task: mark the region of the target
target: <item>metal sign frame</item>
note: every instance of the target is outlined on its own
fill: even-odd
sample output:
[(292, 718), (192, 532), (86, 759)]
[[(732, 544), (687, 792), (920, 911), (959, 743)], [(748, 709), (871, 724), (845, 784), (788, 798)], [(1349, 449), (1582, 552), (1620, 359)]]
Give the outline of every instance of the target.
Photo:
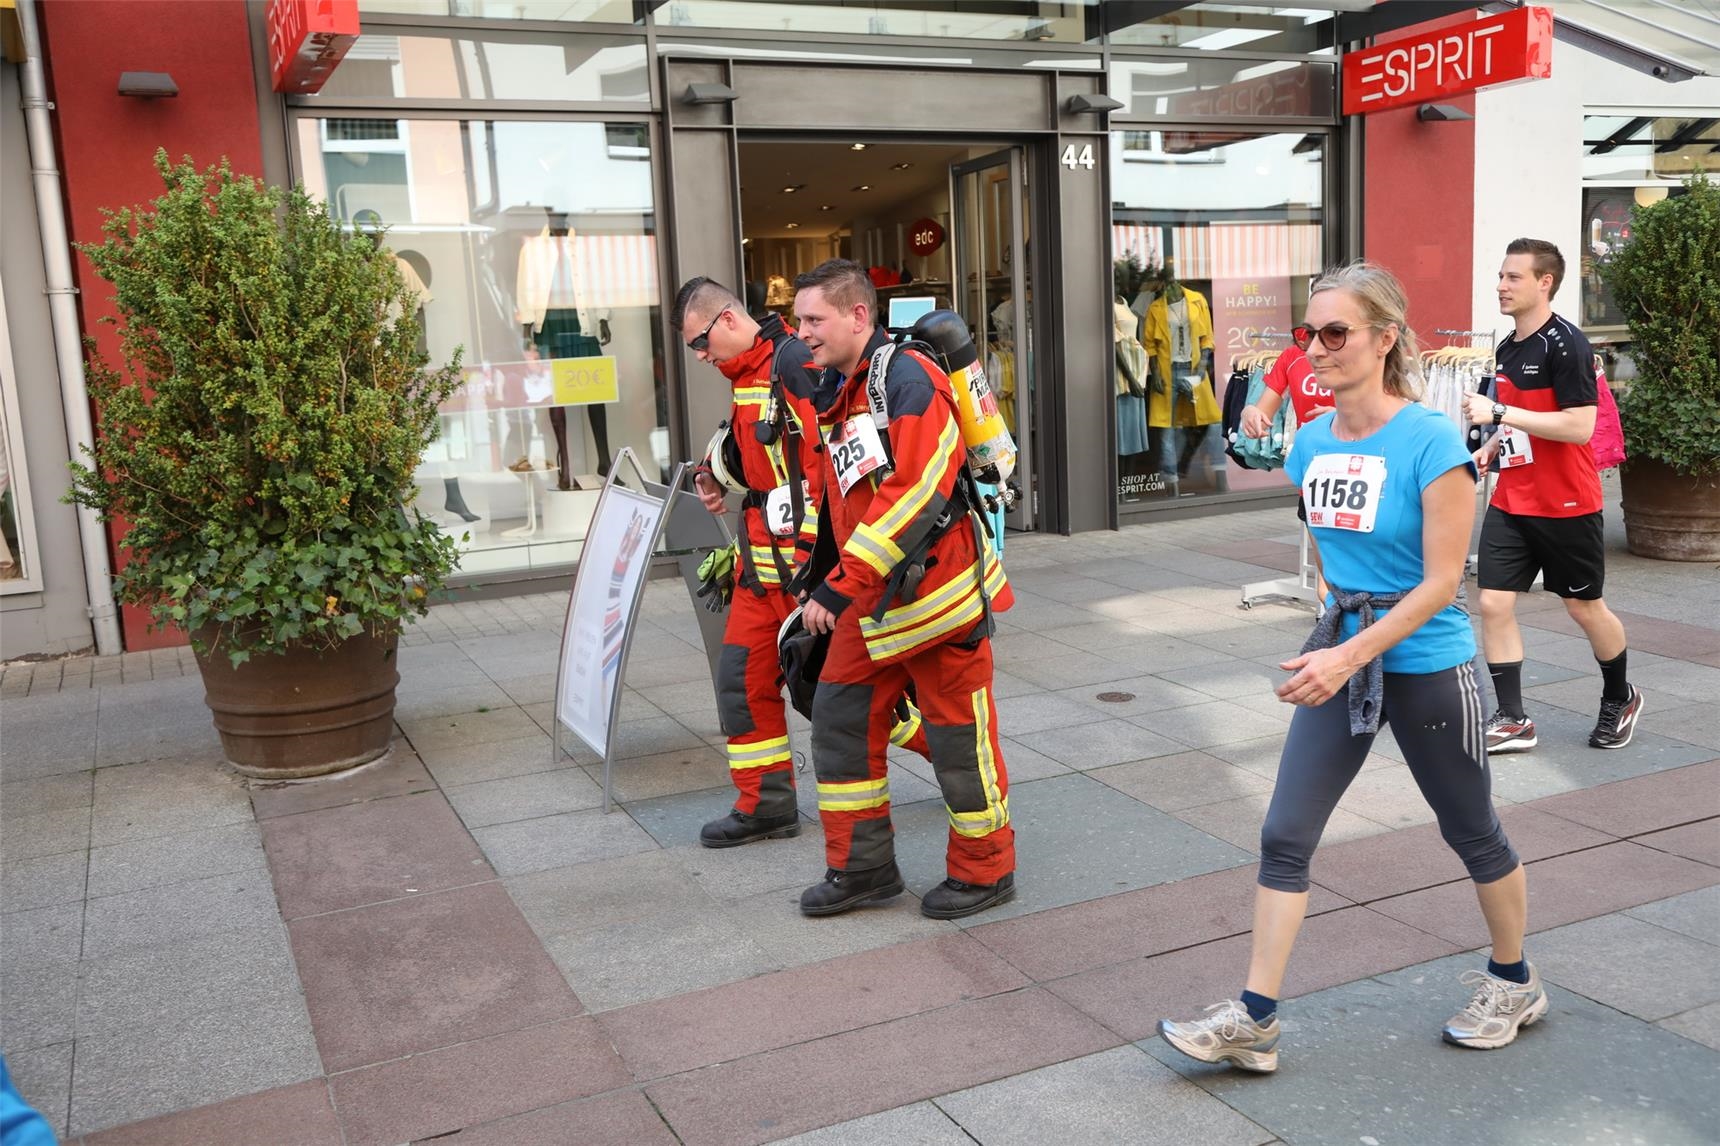
[[(604, 813), (613, 811), (612, 773), (620, 711), (624, 696), (626, 668), (636, 625), (639, 607), (649, 576), (641, 576), (621, 615), (623, 629), (614, 689), (607, 716), (605, 742), (601, 747), (592, 743), (577, 729), (565, 725), (562, 718), (562, 684), (567, 668), (568, 633), (573, 621), (573, 610), (584, 578), (591, 573), (592, 563), (585, 560), (583, 553), (569, 595), (558, 660), (551, 733), (551, 764), (558, 764), (562, 755), (562, 731), (564, 727), (603, 758)], [(625, 462), (645, 487), (655, 486), (630, 447), (622, 447), (614, 459), (592, 516), (593, 523), (599, 521), (611, 500), (610, 491), (618, 486), (632, 496), (660, 503), (662, 509), (645, 550), (648, 560), (657, 553), (673, 507), (667, 499), (626, 487), (617, 480)], [(688, 463), (682, 462), (677, 465), (667, 488), (672, 491), (681, 488)]]

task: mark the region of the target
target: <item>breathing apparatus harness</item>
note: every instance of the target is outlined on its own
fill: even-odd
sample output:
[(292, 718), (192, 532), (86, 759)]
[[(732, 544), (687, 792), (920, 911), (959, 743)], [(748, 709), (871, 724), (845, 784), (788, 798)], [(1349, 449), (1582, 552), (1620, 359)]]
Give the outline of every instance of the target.
[[(994, 513), (1000, 501), (1006, 508), (1014, 501), (1004, 483), (1013, 464), (1013, 448), (1011, 444), (1007, 462), (987, 461), (976, 470), (975, 452), (970, 446), (949, 498), (931, 530), (904, 557), (885, 580), (884, 591), (870, 619), (879, 623), (892, 603), (913, 601), (925, 574), (930, 548), (966, 517), (974, 535), (976, 548), (975, 571), (983, 615), (977, 631), (988, 635), (992, 627), (992, 611), (985, 581), (991, 524), (977, 509), (983, 505)], [(868, 408), (883, 447), (885, 461), (874, 474), (880, 479), (895, 466), (888, 433), (889, 417), (886, 382), (891, 361), (898, 351), (913, 350), (927, 357), (948, 376), (977, 367), (978, 354), (961, 318), (950, 311), (934, 311), (922, 317), (909, 331), (878, 348), (870, 358), (865, 386)], [(968, 412), (958, 395), (955, 413), (965, 441), (971, 440), (971, 427), (961, 423), (961, 414)], [(980, 479), (999, 486), (999, 495), (982, 494), (977, 485)], [(975, 379), (979, 390), (987, 393), (982, 374)]]

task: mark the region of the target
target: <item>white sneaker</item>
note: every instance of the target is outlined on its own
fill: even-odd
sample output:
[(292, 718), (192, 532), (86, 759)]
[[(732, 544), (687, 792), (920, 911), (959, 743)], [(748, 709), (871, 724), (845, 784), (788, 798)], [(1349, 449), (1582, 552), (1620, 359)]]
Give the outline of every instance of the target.
[(1445, 1024), (1442, 1034), (1446, 1042), (1462, 1046), (1480, 1049), (1498, 1049), (1513, 1042), (1520, 1028), (1530, 1025), (1545, 1015), (1551, 1006), (1536, 971), (1531, 963), (1528, 984), (1519, 984), (1498, 978), (1485, 971), (1475, 970), (1464, 972), (1459, 982), (1474, 988), (1474, 994), (1468, 1004)]
[(1165, 1041), (1183, 1053), (1202, 1062), (1213, 1063), (1228, 1061), (1246, 1070), (1269, 1074), (1277, 1069), (1276, 1045), (1280, 1034), (1280, 1026), (1276, 1015), (1271, 1016), (1262, 1024), (1255, 1023), (1241, 1003), (1233, 999), (1205, 1008), (1205, 1017), (1184, 1022), (1160, 1020), (1157, 1026), (1158, 1032)]

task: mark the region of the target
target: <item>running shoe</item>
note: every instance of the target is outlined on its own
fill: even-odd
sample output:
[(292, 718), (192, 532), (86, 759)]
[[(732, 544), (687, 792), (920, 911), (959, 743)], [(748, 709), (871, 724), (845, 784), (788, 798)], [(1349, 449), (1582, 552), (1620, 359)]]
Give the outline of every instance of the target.
[(1603, 699), (1597, 724), (1588, 741), (1590, 747), (1603, 749), (1615, 749), (1624, 747), (1630, 743), (1635, 731), (1637, 720), (1644, 708), (1644, 696), (1637, 687), (1631, 684), (1629, 697), (1623, 701), (1612, 701)]
[(1524, 752), (1534, 748), (1538, 741), (1533, 721), (1526, 717), (1513, 717), (1502, 711), (1497, 711), (1485, 726), (1486, 750), (1491, 755)]
[(1277, 1044), (1280, 1033), (1280, 1025), (1276, 1015), (1270, 1016), (1263, 1025), (1255, 1023), (1241, 1003), (1233, 999), (1205, 1008), (1204, 1017), (1183, 1022), (1160, 1020), (1157, 1026), (1158, 1032), (1165, 1041), (1183, 1053), (1202, 1062), (1213, 1063), (1228, 1061), (1245, 1070), (1269, 1074), (1277, 1069)]
[(1533, 964), (1529, 968), (1529, 983), (1521, 984), (1498, 978), (1482, 970), (1465, 971), (1459, 979), (1462, 984), (1473, 988), (1474, 993), (1468, 1004), (1445, 1024), (1442, 1032), (1445, 1041), (1456, 1045), (1479, 1049), (1498, 1049), (1514, 1041), (1520, 1028), (1532, 1024), (1548, 1012), (1549, 1002)]

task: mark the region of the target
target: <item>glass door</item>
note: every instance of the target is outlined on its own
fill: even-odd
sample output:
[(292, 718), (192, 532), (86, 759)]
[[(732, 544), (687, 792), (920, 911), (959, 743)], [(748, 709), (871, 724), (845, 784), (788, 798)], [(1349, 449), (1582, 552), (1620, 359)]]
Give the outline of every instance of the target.
[(1034, 451), (1034, 402), (1029, 261), (1027, 257), (1027, 192), (1023, 152), (1017, 147), (951, 165), (952, 240), (954, 281), (952, 291), (956, 308), (973, 334), (988, 379), (1019, 452), (1011, 484), (1019, 494), (1005, 521), (1010, 529), (1035, 529), (1038, 493)]

